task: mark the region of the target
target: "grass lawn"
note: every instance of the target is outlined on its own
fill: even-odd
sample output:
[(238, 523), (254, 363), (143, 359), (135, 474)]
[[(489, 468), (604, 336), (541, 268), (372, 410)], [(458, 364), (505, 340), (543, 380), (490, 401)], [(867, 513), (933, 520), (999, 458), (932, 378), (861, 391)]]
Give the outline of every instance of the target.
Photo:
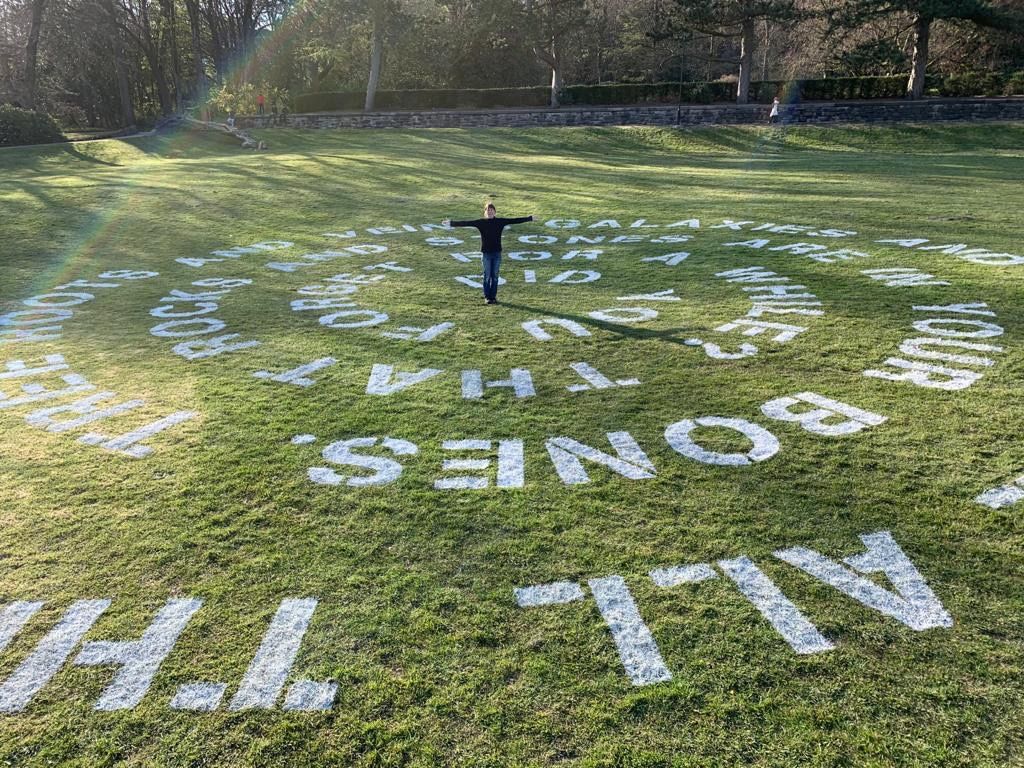
[[(1009, 766), (1024, 760), (1024, 504), (982, 505), (975, 497), (1024, 475), (1024, 264), (1001, 265), (1024, 252), (1024, 124), (885, 128), (591, 129), (261, 132), (270, 149), (255, 155), (221, 137), (192, 134), (0, 150), (0, 335), (0, 620), (0, 703), (19, 700), (11, 676), (33, 689), (0, 722), (0, 765), (522, 766)], [(475, 230), (425, 231), (419, 225), (477, 217), (488, 197), (502, 216), (535, 215), (536, 221), (507, 229), (498, 306), (486, 306), (466, 280), (479, 271)], [(867, 550), (859, 536), (887, 531), (913, 568), (883, 573), (842, 565), (860, 600), (774, 555), (799, 546), (839, 563)], [(762, 412), (764, 403), (809, 392), (886, 419), (827, 436)], [(285, 630), (276, 658), (257, 654), (282, 601), (317, 599), (307, 630)], [(62, 652), (32, 656), (87, 599), (112, 601)], [(139, 640), (165, 607), (203, 604), (172, 632), (163, 623), (141, 645), (93, 645), (94, 666), (74, 663), (84, 642)], [(170, 707), (180, 687), (203, 681), (227, 684), (213, 712)], [(579, 585), (569, 603), (521, 608), (513, 589), (561, 582)], [(328, 711), (293, 711), (286, 703), (304, 680), (337, 684)], [(656, 587), (651, 570), (700, 564), (711, 580)], [(890, 357), (972, 373), (918, 375), (961, 388), (916, 385)], [(31, 381), (56, 390), (71, 371), (96, 388), (44, 401)], [(912, 628), (895, 586), (932, 610), (930, 628)], [(920, 269), (919, 284), (888, 285), (863, 270)], [(69, 368), (26, 379), (10, 360), (36, 367), (60, 354)], [(174, 413), (186, 414), (150, 436), (110, 440)], [(555, 317), (589, 335), (549, 325), (541, 342), (522, 323)], [(737, 319), (800, 326), (781, 342), (779, 328), (720, 327)], [(777, 274), (750, 283), (719, 273), (756, 266)], [(97, 703), (136, 684), (135, 700), (106, 712)], [(265, 707), (231, 707), (254, 679)], [(529, 371), (529, 388), (492, 387), (516, 369)], [(825, 640), (832, 649), (798, 654), (799, 637)], [(106, 391), (117, 394), (75, 411), (59, 407)], [(606, 464), (573, 457), (567, 446), (602, 451)], [(280, 375), (313, 362), (307, 387)], [(212, 336), (238, 348), (198, 358)], [(435, 488), (468, 475), (487, 488)], [(770, 433), (751, 460), (753, 424)], [(292, 246), (211, 253), (271, 241)], [(450, 322), (428, 341), (405, 337)], [(43, 603), (22, 625), (12, 612)], [(686, 420), (727, 417), (736, 428)], [(60, 338), (15, 341), (30, 331)], [(122, 414), (96, 411), (131, 401)]]

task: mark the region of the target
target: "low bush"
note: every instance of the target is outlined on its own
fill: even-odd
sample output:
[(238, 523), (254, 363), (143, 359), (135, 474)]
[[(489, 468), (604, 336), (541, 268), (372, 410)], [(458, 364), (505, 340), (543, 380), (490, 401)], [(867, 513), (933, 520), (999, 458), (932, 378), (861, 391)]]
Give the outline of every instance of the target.
[(1003, 93), (1008, 96), (1015, 95), (1024, 95), (1024, 71), (1018, 71), (1009, 75)]
[(59, 142), (65, 138), (54, 119), (47, 114), (19, 108), (11, 105), (0, 105), (0, 146), (11, 146)]
[(710, 103), (735, 99), (736, 83), (724, 81), (714, 82), (670, 82), (623, 84), (581, 85), (568, 86), (563, 90), (561, 101), (564, 105), (625, 105), (651, 103), (674, 104), (680, 101), (684, 103)]
[(56, 102), (48, 105), (46, 111), (56, 122), (62, 130), (80, 130), (88, 128), (90, 124), (87, 114), (83, 108), (75, 104), (64, 102)]
[(257, 95), (262, 94), (265, 98), (265, 113), (270, 114), (276, 108), (280, 111), (290, 103), (290, 97), (287, 89), (274, 87), (265, 82), (261, 84), (248, 83), (240, 85), (226, 83), (211, 90), (206, 103), (212, 117), (219, 118), (232, 114), (236, 116), (257, 114)]
[(960, 74), (951, 75), (945, 78), (939, 88), (940, 95), (953, 97), (996, 96), (1003, 95), (1007, 84), (1007, 78), (997, 73), (989, 72), (969, 72)]

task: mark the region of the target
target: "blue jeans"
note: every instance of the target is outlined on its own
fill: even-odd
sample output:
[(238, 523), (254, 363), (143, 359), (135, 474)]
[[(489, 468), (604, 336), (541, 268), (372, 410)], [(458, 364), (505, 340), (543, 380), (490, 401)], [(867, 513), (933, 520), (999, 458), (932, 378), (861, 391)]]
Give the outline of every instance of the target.
[(484, 297), (489, 300), (496, 300), (498, 285), (498, 277), (502, 254), (499, 250), (498, 252), (486, 252), (482, 254), (483, 272), (483, 289)]

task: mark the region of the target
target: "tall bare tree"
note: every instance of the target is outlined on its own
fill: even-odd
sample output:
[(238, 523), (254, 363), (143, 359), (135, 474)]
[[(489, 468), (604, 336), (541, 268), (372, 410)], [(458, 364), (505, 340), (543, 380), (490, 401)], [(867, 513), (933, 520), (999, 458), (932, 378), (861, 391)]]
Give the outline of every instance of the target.
[(695, 31), (717, 38), (728, 38), (738, 43), (738, 56), (733, 61), (738, 67), (736, 99), (737, 104), (748, 103), (752, 71), (754, 66), (754, 53), (757, 43), (757, 22), (792, 22), (801, 16), (794, 0), (675, 0), (679, 12), (673, 19), (673, 23), (684, 30)]
[(39, 41), (42, 26), (46, 0), (31, 0), (31, 17), (29, 31), (25, 48), (25, 58), (23, 78), (23, 100), (26, 107), (31, 109), (35, 107), (37, 98), (37, 73)]
[(563, 76), (567, 58), (571, 52), (571, 37), (586, 24), (589, 14), (589, 10), (584, 0), (526, 0), (526, 11), (534, 55), (549, 68), (551, 74), (550, 85), (550, 107), (558, 107), (560, 102), (560, 94), (563, 88)]
[(389, 0), (371, 0), (370, 6), (371, 32), (370, 66), (365, 97), (364, 111), (374, 111), (376, 94), (379, 84), (381, 72), (384, 43), (388, 17), (391, 10)]

